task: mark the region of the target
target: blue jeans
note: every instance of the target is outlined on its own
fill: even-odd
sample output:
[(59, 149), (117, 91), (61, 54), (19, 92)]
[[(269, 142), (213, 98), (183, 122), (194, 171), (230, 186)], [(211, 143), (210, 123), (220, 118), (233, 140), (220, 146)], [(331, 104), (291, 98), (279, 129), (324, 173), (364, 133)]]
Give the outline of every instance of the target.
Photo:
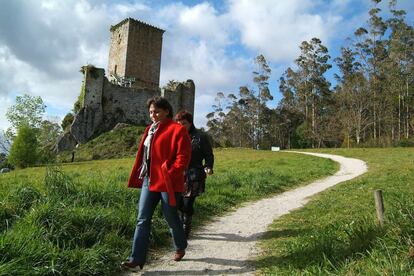
[[(174, 244), (176, 250), (184, 250), (187, 246), (187, 242), (183, 228), (183, 226), (178, 214), (176, 206), (170, 206), (168, 200), (168, 192), (153, 192), (149, 191), (147, 176), (144, 180), (138, 205), (139, 211), (133, 240), (131, 260), (140, 264), (145, 264), (148, 248), (152, 216), (159, 201), (161, 200), (163, 215), (169, 226), (173, 238)], [(176, 193), (175, 195), (178, 203), (178, 197), (180, 197), (182, 193)]]

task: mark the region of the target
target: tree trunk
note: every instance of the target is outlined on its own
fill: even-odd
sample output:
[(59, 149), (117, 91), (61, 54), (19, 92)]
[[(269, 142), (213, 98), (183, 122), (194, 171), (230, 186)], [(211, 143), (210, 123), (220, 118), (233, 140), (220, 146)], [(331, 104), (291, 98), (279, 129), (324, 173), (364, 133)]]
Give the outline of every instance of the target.
[[(376, 124), (377, 117), (376, 110), (376, 88), (374, 84), (374, 88), (373, 93), (374, 93), (373, 102), (373, 134), (374, 142), (376, 142), (377, 135), (376, 130), (377, 125)], [(374, 80), (375, 82), (375, 77)]]
[(408, 77), (407, 75), (406, 82), (406, 114), (406, 133), (405, 138), (408, 139), (409, 137), (409, 117), (410, 119), (409, 112), (409, 106), (408, 102), (409, 96), (409, 86)]
[(399, 104), (398, 109), (398, 133), (397, 138), (399, 142), (401, 138), (401, 136), (400, 138), (401, 130), (401, 95), (399, 92), (398, 99), (398, 106)]

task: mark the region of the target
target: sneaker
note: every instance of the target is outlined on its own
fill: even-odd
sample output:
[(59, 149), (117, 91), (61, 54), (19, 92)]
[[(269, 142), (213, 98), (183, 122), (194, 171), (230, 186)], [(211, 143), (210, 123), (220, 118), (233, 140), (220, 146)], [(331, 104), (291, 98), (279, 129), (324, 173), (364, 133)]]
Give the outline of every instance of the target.
[(129, 261), (125, 261), (121, 263), (121, 266), (131, 271), (135, 271), (142, 270), (144, 266), (145, 265), (141, 264), (131, 261), (127, 260)]
[(174, 259), (173, 257), (174, 261), (179, 261), (183, 258), (185, 254), (185, 250), (178, 250), (175, 252)]

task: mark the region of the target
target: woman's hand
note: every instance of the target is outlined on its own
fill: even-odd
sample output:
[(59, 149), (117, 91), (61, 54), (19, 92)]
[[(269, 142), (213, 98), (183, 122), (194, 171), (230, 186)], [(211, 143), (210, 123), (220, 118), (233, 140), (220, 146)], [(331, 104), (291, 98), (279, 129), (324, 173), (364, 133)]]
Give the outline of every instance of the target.
[(208, 175), (212, 175), (213, 174), (213, 170), (211, 168), (207, 167), (204, 168), (206, 174)]

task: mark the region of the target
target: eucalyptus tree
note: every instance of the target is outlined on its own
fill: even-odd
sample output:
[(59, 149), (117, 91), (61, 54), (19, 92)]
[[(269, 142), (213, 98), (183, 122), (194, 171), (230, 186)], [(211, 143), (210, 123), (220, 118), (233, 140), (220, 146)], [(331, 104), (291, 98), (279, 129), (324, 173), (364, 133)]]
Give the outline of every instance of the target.
[(332, 66), (327, 62), (330, 58), (327, 47), (323, 45), (320, 39), (313, 38), (308, 42), (304, 40), (300, 46), (301, 54), (295, 61), (297, 66), (297, 70), (288, 69), (289, 81), (291, 86), (293, 86), (299, 105), (302, 106), (302, 111), (304, 114), (305, 134), (311, 141), (311, 147), (320, 146), (323, 141), (323, 133), (320, 128), (319, 123), (323, 120), (322, 116), (327, 116), (324, 112), (331, 96), (331, 93), (329, 89), (330, 85), (329, 81), (325, 78), (324, 74)]
[(270, 113), (265, 104), (270, 100), (274, 100), (269, 88), (269, 80), (271, 73), (271, 69), (268, 64), (264, 56), (261, 54), (255, 58), (256, 69), (258, 70), (253, 71), (253, 81), (256, 85), (257, 89), (257, 92), (255, 96), (256, 100), (256, 105), (253, 106), (256, 107), (255, 122), (255, 132), (257, 135), (257, 141), (254, 147), (257, 147), (264, 142), (263, 140), (266, 134), (269, 135), (268, 131), (270, 126), (268, 126)]
[(213, 111), (206, 115), (207, 121), (208, 132), (216, 143), (217, 145), (221, 146), (225, 146), (227, 138), (226, 135), (226, 127), (224, 122), (226, 115), (225, 111), (226, 105), (226, 98), (224, 92), (218, 92), (214, 100), (215, 103), (212, 105)]
[(243, 116), (246, 120), (245, 133), (249, 142), (251, 148), (256, 148), (258, 143), (258, 126), (259, 122), (258, 111), (260, 103), (258, 99), (254, 93), (255, 91), (247, 86), (240, 86), (239, 89), (239, 93), (240, 99), (239, 104), (243, 113)]
[(356, 59), (356, 53), (349, 48), (341, 48), (341, 56), (335, 59), (335, 61), (340, 71), (340, 75), (335, 74), (335, 77), (338, 83), (335, 89), (337, 112), (336, 117), (340, 123), (346, 146), (350, 147), (352, 138), (358, 146), (360, 144), (363, 132), (370, 126), (370, 121), (368, 105), (369, 97), (367, 83), (360, 64)]
[(398, 140), (402, 137), (409, 138), (410, 134), (410, 122), (413, 115), (413, 106), (414, 62), (414, 29), (406, 21), (406, 11), (396, 9), (396, 0), (390, 2), (390, 9), (392, 17), (387, 20), (388, 25), (390, 29), (390, 37), (388, 42), (389, 54), (389, 58), (387, 64), (388, 80), (387, 82), (389, 90), (394, 91), (396, 106), (396, 127), (392, 126), (392, 137)]
[(372, 137), (376, 143), (381, 134), (381, 121), (384, 109), (381, 106), (383, 94), (383, 84), (381, 81), (383, 78), (382, 61), (387, 57), (386, 41), (384, 36), (388, 26), (380, 15), (381, 10), (379, 7), (380, 0), (371, 0), (374, 6), (369, 12), (370, 17), (368, 21), (368, 29), (361, 27), (357, 29), (355, 33), (356, 39), (355, 48), (356, 52), (359, 57), (365, 75), (369, 82), (371, 96), (370, 107), (372, 115)]
[(296, 130), (303, 122), (304, 124), (305, 117), (303, 113), (299, 104), (299, 100), (297, 96), (296, 81), (297, 74), (290, 68), (288, 68), (279, 79), (279, 90), (282, 95), (282, 97), (276, 109), (277, 111), (277, 116), (280, 120), (278, 128), (278, 136), (280, 145), (284, 148), (298, 147), (297, 139)]
[[(231, 146), (244, 147), (252, 147), (252, 143), (251, 124), (249, 114), (247, 110), (247, 103), (244, 98), (239, 97), (232, 93), (227, 96), (228, 104), (226, 108), (228, 111), (225, 117), (224, 122), (227, 132), (227, 136), (231, 142)], [(245, 87), (241, 87), (240, 90), (247, 88)]]

